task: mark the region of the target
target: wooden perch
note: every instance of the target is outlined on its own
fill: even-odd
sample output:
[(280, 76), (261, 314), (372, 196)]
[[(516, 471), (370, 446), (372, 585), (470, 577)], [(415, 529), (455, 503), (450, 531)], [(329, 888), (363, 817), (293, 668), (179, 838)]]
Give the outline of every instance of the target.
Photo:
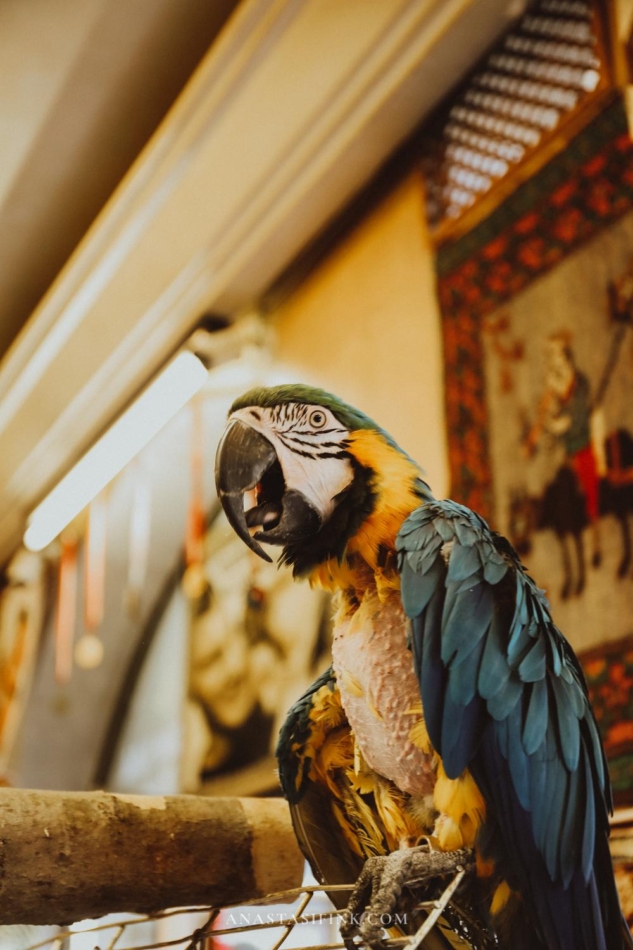
[(277, 799), (208, 798), (192, 796), (154, 797), (92, 793), (71, 793), (1, 789), (0, 794), (0, 924), (64, 924), (113, 912), (149, 913), (169, 907), (224, 904), (253, 899), (301, 885), (304, 862), (294, 838), (286, 803)]

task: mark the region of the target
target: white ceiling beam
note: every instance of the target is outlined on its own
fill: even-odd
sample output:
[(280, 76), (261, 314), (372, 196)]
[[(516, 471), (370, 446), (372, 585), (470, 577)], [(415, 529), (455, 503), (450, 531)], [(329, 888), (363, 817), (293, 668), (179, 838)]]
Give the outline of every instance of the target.
[(204, 309), (221, 307), (233, 311), (248, 305), (376, 169), (507, 23), (501, 0), (254, 0), (247, 0), (238, 9), (170, 114), (96, 221), (0, 367), (0, 558), (15, 544), (27, 512), (167, 358)]

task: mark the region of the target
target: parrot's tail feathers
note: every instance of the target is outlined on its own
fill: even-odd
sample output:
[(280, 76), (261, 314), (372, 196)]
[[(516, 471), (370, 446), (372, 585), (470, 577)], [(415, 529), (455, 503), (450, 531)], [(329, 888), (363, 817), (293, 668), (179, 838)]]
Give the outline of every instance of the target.
[[(630, 950), (630, 944), (622, 944), (621, 914), (608, 843), (606, 813), (600, 822), (603, 827), (596, 829), (593, 859), (587, 879), (581, 866), (576, 867), (567, 886), (560, 880), (553, 882), (544, 859), (535, 842), (531, 814), (523, 807), (511, 785), (498, 783), (494, 787), (498, 803), (496, 811), (490, 811), (477, 839), (485, 857), (494, 861), (496, 872), (507, 881), (512, 889), (522, 895), (525, 907), (524, 923), (513, 927), (512, 940), (507, 942), (508, 947), (522, 946), (517, 941), (531, 939), (526, 945), (539, 948), (538, 938), (531, 935), (538, 931), (542, 945), (551, 950)], [(491, 734), (483, 738), (481, 760), (471, 765), (471, 770), (486, 799), (494, 801), (489, 777), (502, 775), (508, 767), (498, 743)], [(556, 775), (548, 760), (548, 773)]]
[(598, 887), (594, 884), (599, 902), (601, 915), (608, 948), (614, 947), (623, 950), (633, 950), (633, 938), (622, 913), (614, 875), (611, 855), (607, 835), (597, 836), (594, 863), (594, 875), (593, 882), (598, 881)]
[(534, 927), (533, 921), (528, 913), (522, 898), (515, 892), (510, 892), (510, 896), (500, 911), (493, 918), (495, 930), (503, 950), (543, 950), (547, 950), (547, 945), (542, 942)]
[(536, 928), (534, 908), (529, 909), (518, 895), (514, 894), (500, 914), (494, 918), (496, 932), (503, 950), (582, 950), (611, 950), (612, 944), (605, 944), (600, 909), (595, 888), (592, 900), (591, 892), (592, 882), (587, 890), (579, 896), (580, 890), (586, 887), (580, 876), (567, 891), (558, 886), (550, 892), (549, 885), (543, 890), (533, 890), (533, 898), (540, 929)]

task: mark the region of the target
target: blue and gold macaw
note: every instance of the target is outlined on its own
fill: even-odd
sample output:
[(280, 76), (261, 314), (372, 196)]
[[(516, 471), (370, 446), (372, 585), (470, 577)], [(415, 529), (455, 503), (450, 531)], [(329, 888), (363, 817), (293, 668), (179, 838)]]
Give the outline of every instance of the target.
[(278, 751), (280, 776), (301, 844), (318, 877), (330, 885), (354, 880), (366, 858), (405, 851), (424, 837), (444, 852), (475, 849), (477, 881), (501, 946), (534, 950), (619, 950), (633, 945), (619, 908), (608, 844), (611, 797), (606, 762), (581, 669), (568, 642), (553, 623), (546, 598), (529, 577), (512, 547), (474, 512), (454, 502), (435, 500), (419, 466), (371, 419), (326, 392), (297, 384), (251, 390), (234, 403), (216, 458), (217, 492), (233, 528), (251, 549), (270, 561), (259, 542), (282, 546), (281, 558), (295, 573), (337, 594), (333, 634), (333, 665), (294, 706), (281, 733)]

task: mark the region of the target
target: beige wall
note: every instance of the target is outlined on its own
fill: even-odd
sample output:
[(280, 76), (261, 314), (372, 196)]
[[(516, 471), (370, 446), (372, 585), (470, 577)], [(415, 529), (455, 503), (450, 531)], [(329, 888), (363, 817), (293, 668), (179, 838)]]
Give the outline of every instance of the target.
[(448, 477), (439, 314), (435, 295), (432, 256), (425, 228), (422, 187), (418, 176), (414, 174), (383, 202), (330, 256), (276, 313), (278, 355), (288, 381), (304, 381), (329, 389), (369, 414), (395, 438), (399, 444), (423, 465), (436, 496), (443, 497), (448, 490)]

